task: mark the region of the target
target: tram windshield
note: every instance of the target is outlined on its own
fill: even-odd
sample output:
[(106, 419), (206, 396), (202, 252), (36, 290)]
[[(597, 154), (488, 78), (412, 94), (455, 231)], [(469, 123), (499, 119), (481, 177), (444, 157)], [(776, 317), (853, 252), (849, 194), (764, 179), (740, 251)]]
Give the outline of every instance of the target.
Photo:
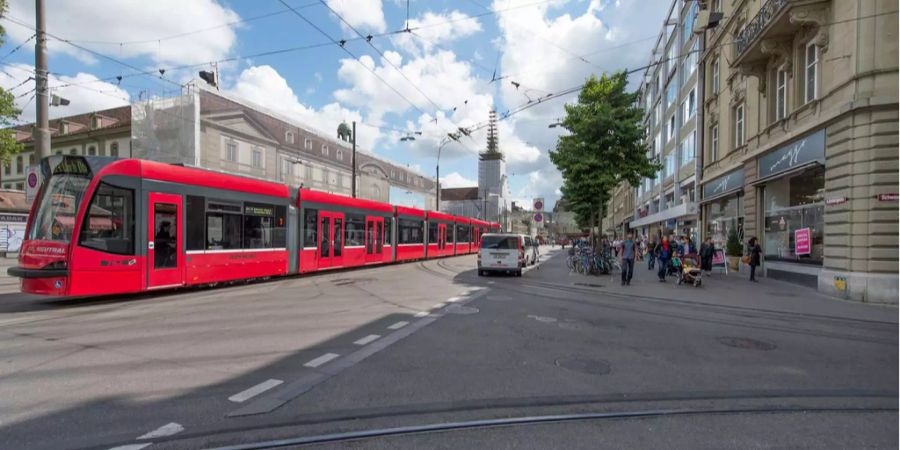
[(78, 209), (90, 181), (89, 176), (72, 174), (55, 174), (50, 177), (46, 184), (30, 230), (29, 239), (67, 242), (71, 240), (75, 220)]

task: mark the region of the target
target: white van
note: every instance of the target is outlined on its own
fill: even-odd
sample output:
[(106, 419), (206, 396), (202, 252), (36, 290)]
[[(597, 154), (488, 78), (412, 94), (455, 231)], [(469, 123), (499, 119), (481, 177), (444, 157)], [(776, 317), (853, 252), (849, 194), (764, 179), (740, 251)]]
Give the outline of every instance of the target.
[(502, 233), (487, 233), (482, 235), (480, 249), (478, 255), (478, 275), (482, 276), (489, 272), (499, 272), (512, 273), (517, 276), (521, 276), (525, 261), (525, 244), (523, 235)]

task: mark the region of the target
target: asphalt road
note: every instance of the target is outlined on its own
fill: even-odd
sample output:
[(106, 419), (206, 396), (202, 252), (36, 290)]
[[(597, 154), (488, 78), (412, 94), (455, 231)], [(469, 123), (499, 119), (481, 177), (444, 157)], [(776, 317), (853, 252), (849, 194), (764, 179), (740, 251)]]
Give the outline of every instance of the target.
[(346, 448), (898, 448), (898, 346), (897, 309), (832, 300), (802, 288), (768, 280), (752, 285), (737, 277), (712, 276), (700, 289), (660, 283), (640, 265), (632, 286), (620, 286), (616, 277), (570, 275), (558, 253), (521, 277), (476, 277), (474, 256), (339, 272), (234, 287), (92, 301), (47, 301), (15, 294), (0, 294), (0, 448), (56, 449), (61, 448), (203, 448), (276, 441), (289, 447)]

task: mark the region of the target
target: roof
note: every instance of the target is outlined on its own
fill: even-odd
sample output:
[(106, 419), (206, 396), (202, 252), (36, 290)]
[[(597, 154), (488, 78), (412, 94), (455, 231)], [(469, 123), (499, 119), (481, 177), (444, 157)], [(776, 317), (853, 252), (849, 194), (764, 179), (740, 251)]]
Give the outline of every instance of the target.
[(27, 213), (30, 211), (30, 207), (25, 200), (25, 192), (23, 191), (2, 189), (4, 190), (0, 190), (0, 211), (5, 212), (18, 212)]
[[(51, 132), (51, 136), (68, 136), (100, 130), (125, 127), (129, 127), (131, 123), (131, 105), (124, 106), (70, 116), (57, 118), (49, 121), (49, 127)], [(32, 132), (35, 123), (30, 123), (11, 127), (15, 130), (26, 134), (17, 141), (21, 143), (33, 141)], [(96, 116), (100, 116), (103, 119), (99, 128), (91, 128), (91, 119)], [(69, 123), (69, 132), (64, 135), (60, 134), (60, 122), (65, 122)]]
[(478, 186), (472, 187), (449, 188), (441, 189), (441, 201), (478, 200)]

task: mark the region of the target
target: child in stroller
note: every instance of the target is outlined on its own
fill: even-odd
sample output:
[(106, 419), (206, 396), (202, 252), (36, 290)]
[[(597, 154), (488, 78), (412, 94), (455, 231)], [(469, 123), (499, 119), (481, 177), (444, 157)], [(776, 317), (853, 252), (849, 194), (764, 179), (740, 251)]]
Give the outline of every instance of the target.
[(688, 254), (678, 258), (673, 258), (672, 264), (675, 266), (675, 273), (677, 284), (692, 284), (696, 287), (699, 287), (702, 283), (702, 271), (700, 268), (699, 256), (695, 254)]

